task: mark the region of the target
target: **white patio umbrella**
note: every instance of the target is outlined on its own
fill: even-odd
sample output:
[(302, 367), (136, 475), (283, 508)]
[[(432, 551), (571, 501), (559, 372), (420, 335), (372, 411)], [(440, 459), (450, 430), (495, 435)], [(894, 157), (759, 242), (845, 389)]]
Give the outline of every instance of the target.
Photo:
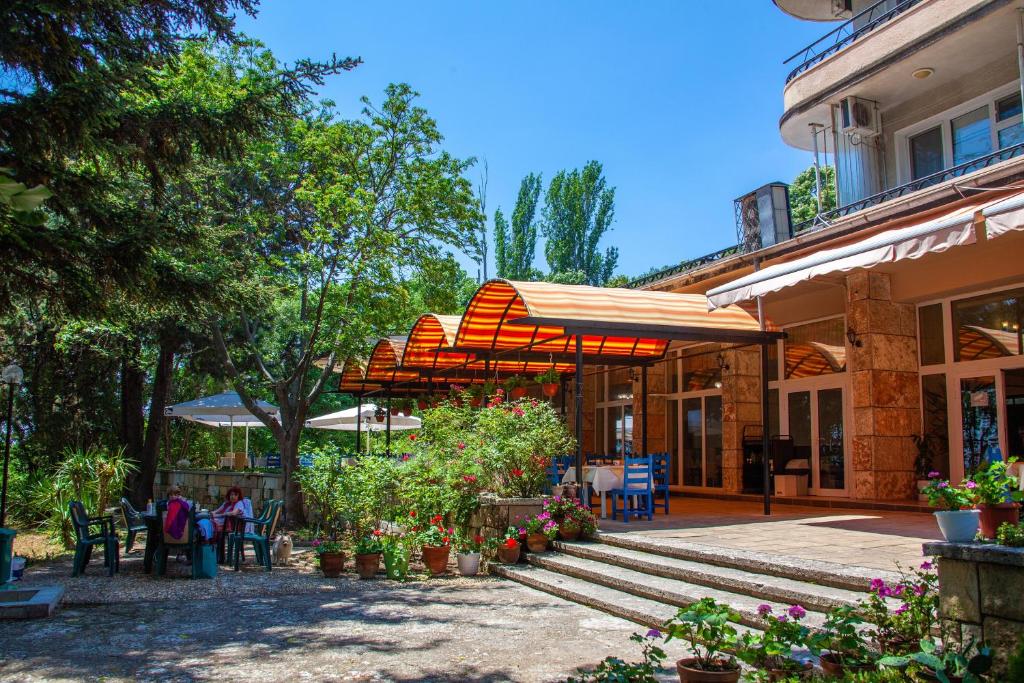
[[(364, 404), (361, 411), (357, 408), (350, 408), (310, 419), (305, 422), (305, 426), (311, 428), (344, 431), (365, 431), (367, 435), (367, 450), (369, 450), (369, 441), (371, 432), (378, 432), (387, 430), (387, 421), (377, 422), (375, 418), (377, 406), (373, 404)], [(391, 431), (419, 429), (421, 425), (420, 417), (409, 417), (399, 414), (390, 418)]]
[[(248, 455), (248, 427), (265, 427), (263, 423), (249, 411), (237, 393), (232, 391), (225, 392), (166, 407), (164, 413), (168, 417), (177, 417), (209, 426), (221, 428), (226, 427), (230, 429), (229, 448), (233, 453), (233, 428), (238, 427), (245, 427), (245, 451)], [(275, 415), (279, 412), (277, 406), (257, 399), (256, 404), (264, 410)]]

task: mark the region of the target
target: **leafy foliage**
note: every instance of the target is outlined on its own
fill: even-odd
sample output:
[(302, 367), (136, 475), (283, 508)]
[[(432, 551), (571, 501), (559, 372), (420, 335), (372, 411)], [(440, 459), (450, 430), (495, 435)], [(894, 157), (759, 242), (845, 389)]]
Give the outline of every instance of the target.
[(579, 669), (579, 676), (567, 678), (565, 683), (658, 683), (657, 673), (667, 654), (655, 643), (660, 637), (660, 633), (653, 629), (645, 636), (635, 633), (629, 639), (640, 645), (643, 658), (641, 662), (628, 663), (618, 657), (607, 657), (591, 671)]
[(703, 598), (687, 607), (680, 608), (675, 616), (663, 626), (667, 634), (666, 642), (678, 638), (685, 641), (696, 659), (696, 663), (700, 669), (706, 671), (735, 670), (740, 666), (727, 652), (732, 651), (737, 642), (737, 632), (730, 622), (738, 622), (739, 616), (727, 606), (717, 604), (713, 598)]
[(559, 172), (552, 178), (545, 196), (542, 231), (546, 239), (544, 251), (552, 276), (564, 276), (573, 273), (582, 273), (582, 284), (604, 286), (611, 277), (617, 264), (618, 249), (610, 246), (602, 253), (599, 249), (599, 242), (610, 228), (614, 215), (614, 188), (608, 188), (601, 163), (591, 160), (581, 169)]
[(495, 213), (495, 263), (498, 277), (516, 280), (535, 280), (539, 274), (533, 266), (536, 248), (537, 230), (535, 216), (542, 183), (540, 175), (531, 173), (522, 179), (510, 226), (499, 208)]
[[(797, 176), (789, 187), (789, 198), (792, 221), (796, 224), (813, 218), (818, 214), (817, 193), (814, 167), (812, 166), (803, 171)], [(822, 194), (822, 211), (827, 212), (837, 207), (835, 188), (835, 170), (833, 166), (821, 165), (819, 169)]]

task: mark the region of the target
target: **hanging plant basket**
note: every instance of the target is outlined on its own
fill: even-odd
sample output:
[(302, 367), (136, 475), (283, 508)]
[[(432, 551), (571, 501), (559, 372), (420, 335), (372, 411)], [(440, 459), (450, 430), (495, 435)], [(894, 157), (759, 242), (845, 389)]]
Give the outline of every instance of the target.
[(540, 386), (542, 386), (542, 390), (545, 396), (552, 398), (558, 394), (560, 387), (559, 383), (545, 383)]

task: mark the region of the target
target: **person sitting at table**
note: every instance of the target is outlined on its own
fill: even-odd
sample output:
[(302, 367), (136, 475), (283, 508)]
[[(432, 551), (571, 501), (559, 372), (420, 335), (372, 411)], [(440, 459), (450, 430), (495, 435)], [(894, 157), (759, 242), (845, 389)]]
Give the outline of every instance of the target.
[(177, 540), (184, 539), (188, 522), (190, 508), (190, 504), (181, 494), (181, 489), (177, 486), (171, 486), (168, 490), (167, 508), (164, 520), (164, 528), (165, 536)]
[(231, 517), (251, 516), (251, 511), (247, 508), (246, 501), (239, 487), (234, 486), (228, 489), (225, 502), (213, 512), (213, 519), (217, 535), (223, 533), (226, 518)]

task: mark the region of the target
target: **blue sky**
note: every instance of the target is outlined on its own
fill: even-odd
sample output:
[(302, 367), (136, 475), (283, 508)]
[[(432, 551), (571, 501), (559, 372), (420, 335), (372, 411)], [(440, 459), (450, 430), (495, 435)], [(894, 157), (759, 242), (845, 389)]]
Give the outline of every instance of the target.
[[(489, 168), (488, 214), (499, 206), (510, 215), (522, 176), (531, 171), (542, 173), (546, 182), (558, 169), (579, 167), (592, 158), (602, 162), (609, 185), (616, 187), (616, 219), (605, 241), (620, 249), (619, 271), (629, 275), (707, 253), (735, 243), (732, 199), (769, 181), (789, 181), (811, 162), (810, 154), (784, 146), (777, 131), (785, 73), (784, 59), (829, 30), (830, 26), (796, 20), (782, 13), (769, 0), (602, 2), (405, 1), (357, 3), (305, 0), (265, 0), (257, 19), (240, 18), (239, 29), (265, 42), (279, 58), (289, 62), (301, 57), (361, 56), (365, 63), (352, 72), (331, 78), (320, 94), (335, 101), (343, 116), (356, 116), (362, 94), (379, 101), (388, 82), (408, 82), (422, 95), (421, 103), (437, 121), (451, 153), (486, 160)], [(547, 270), (539, 249), (537, 266)]]

